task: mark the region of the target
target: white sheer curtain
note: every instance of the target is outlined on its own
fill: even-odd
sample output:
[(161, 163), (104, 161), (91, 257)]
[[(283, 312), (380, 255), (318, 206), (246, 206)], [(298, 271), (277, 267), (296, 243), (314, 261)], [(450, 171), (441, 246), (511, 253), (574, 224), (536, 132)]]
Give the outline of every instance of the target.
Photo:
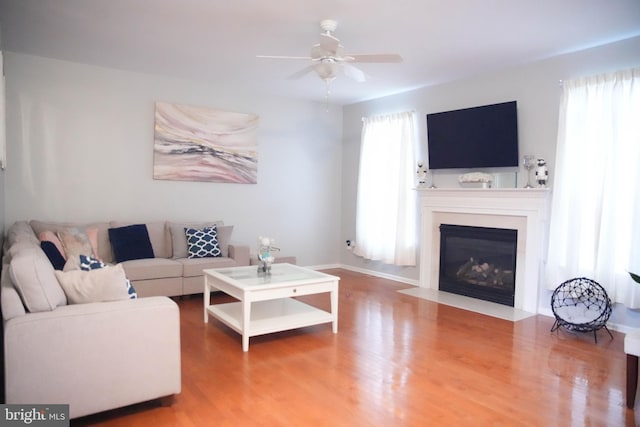
[(556, 166), (553, 195), (547, 267), (547, 283), (550, 289), (571, 278), (584, 276), (594, 279), (604, 287), (613, 301), (622, 303), (631, 308), (640, 308), (640, 286), (629, 278), (628, 271), (640, 272), (640, 68), (613, 73), (583, 78), (564, 82), (559, 121)]
[(4, 170), (6, 163), (6, 115), (5, 111), (6, 107), (5, 92), (5, 79), (3, 71), (4, 70), (3, 61), (3, 54), (0, 50), (0, 168)]
[(379, 261), (389, 264), (412, 266), (416, 264), (416, 214), (417, 210), (415, 188), (415, 160), (414, 151), (416, 136), (414, 112), (404, 112), (389, 115), (373, 117), (363, 119), (357, 198), (356, 231), (354, 253), (367, 259)]

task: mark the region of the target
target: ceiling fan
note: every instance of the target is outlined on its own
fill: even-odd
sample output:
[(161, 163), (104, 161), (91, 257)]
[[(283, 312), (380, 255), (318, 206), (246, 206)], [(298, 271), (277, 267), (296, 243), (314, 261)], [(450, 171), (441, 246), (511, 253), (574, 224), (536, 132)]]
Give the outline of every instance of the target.
[(299, 60), (304, 60), (311, 61), (311, 64), (288, 77), (290, 79), (297, 79), (302, 77), (310, 72), (315, 71), (320, 78), (328, 84), (335, 79), (340, 70), (348, 77), (359, 82), (363, 82), (366, 80), (364, 72), (355, 66), (351, 65), (353, 63), (395, 63), (402, 62), (402, 57), (397, 54), (344, 54), (344, 47), (340, 44), (340, 40), (333, 34), (337, 27), (337, 22), (334, 20), (327, 19), (320, 22), (320, 26), (322, 30), (319, 43), (312, 46), (309, 56), (304, 57), (296, 56), (270, 56), (258, 55), (257, 58)]

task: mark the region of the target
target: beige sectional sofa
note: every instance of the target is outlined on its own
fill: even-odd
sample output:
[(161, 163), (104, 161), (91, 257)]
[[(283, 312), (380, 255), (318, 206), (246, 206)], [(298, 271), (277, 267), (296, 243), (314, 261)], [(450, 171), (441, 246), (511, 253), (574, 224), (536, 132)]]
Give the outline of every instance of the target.
[[(156, 221), (145, 223), (153, 250), (154, 258), (128, 260), (121, 263), (129, 279), (140, 297), (155, 296), (174, 296), (194, 294), (203, 292), (203, 269), (250, 265), (250, 253), (249, 246), (230, 243), (233, 226), (225, 226), (222, 221), (202, 222), (184, 222)], [(109, 236), (109, 228), (118, 228), (141, 223), (118, 221), (89, 223), (85, 224), (56, 223), (33, 220), (29, 222), (36, 236), (45, 231), (57, 232), (68, 228), (97, 229), (97, 256), (106, 263), (112, 263), (116, 261)], [(216, 223), (218, 231), (218, 240), (222, 253), (220, 257), (188, 258), (185, 228), (202, 228)]]
[[(126, 291), (118, 300), (101, 300), (94, 302), (70, 304), (50, 260), (42, 249), (33, 228), (26, 222), (17, 222), (8, 231), (4, 247), (0, 295), (4, 329), (5, 387), (5, 401), (10, 404), (69, 404), (70, 417), (74, 418), (179, 393), (181, 388), (180, 317), (178, 305), (166, 296), (130, 299)], [(127, 286), (124, 280), (99, 284), (110, 287)], [(122, 271), (121, 267), (113, 265), (95, 271)], [(141, 289), (145, 288), (146, 280), (156, 280), (140, 274)], [(172, 289), (183, 291), (181, 276)]]

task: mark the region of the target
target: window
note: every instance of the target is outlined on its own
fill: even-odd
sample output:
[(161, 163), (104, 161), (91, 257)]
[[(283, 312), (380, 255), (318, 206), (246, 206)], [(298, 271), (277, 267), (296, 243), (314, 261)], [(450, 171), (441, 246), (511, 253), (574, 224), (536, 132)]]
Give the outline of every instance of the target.
[(369, 259), (395, 265), (416, 265), (416, 203), (414, 167), (415, 163), (414, 149), (416, 138), (414, 112), (404, 112), (394, 114), (363, 119), (357, 198), (356, 229), (356, 243), (354, 254)]
[(620, 302), (631, 308), (640, 308), (640, 287), (629, 278), (628, 271), (640, 272), (640, 68), (568, 81), (563, 83), (563, 100), (560, 108), (555, 183), (553, 195), (547, 267), (547, 283), (550, 288), (556, 288), (560, 283), (575, 277), (588, 277), (600, 283), (614, 302)]

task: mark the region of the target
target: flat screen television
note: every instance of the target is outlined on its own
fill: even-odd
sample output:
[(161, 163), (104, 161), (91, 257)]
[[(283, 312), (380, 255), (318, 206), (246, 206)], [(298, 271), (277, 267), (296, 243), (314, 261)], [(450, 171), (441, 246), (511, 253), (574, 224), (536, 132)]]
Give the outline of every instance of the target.
[(512, 167), (519, 166), (517, 112), (517, 101), (501, 103), (430, 114), (426, 114), (428, 145), (429, 169), (477, 168), (500, 167)]

